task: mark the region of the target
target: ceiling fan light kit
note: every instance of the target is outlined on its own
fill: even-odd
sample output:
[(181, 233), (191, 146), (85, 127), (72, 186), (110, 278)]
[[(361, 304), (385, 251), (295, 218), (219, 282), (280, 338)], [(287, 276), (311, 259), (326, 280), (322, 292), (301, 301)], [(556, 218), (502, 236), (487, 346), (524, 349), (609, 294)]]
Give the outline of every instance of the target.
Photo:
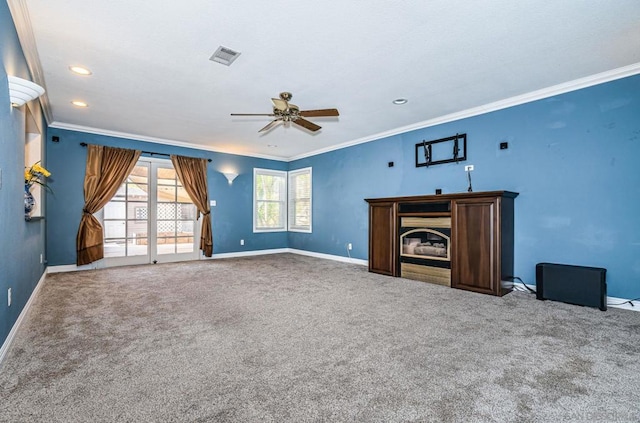
[(317, 131), (322, 128), (304, 117), (327, 117), (340, 116), (337, 109), (300, 110), (298, 106), (288, 102), (292, 98), (292, 94), (288, 92), (281, 92), (278, 98), (272, 98), (273, 108), (273, 113), (265, 114), (242, 114), (232, 113), (231, 116), (268, 116), (276, 118), (257, 132), (265, 132), (270, 130), (280, 123), (284, 123), (291, 122), (312, 132)]

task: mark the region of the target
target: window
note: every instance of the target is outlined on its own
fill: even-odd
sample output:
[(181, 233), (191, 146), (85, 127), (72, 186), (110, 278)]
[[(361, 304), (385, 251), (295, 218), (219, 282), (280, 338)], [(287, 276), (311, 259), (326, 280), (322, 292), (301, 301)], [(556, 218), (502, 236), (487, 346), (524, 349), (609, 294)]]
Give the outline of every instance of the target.
[(254, 232), (284, 231), (305, 232), (312, 232), (312, 168), (309, 167), (289, 172), (255, 168), (254, 173), (254, 222), (253, 226)]
[(285, 231), (287, 227), (286, 222), (286, 196), (287, 172), (254, 168), (254, 205), (253, 228), (254, 232)]
[(312, 196), (312, 170), (310, 167), (289, 172), (288, 177), (288, 220), (289, 224), (288, 231), (305, 232), (312, 232), (311, 227), (312, 217), (312, 206), (311, 202)]

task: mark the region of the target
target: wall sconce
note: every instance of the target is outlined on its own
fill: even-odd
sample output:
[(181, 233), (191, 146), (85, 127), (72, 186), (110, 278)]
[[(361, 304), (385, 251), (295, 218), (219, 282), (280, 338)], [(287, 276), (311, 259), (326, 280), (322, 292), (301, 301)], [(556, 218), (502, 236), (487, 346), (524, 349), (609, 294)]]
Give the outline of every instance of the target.
[(11, 104), (15, 107), (19, 107), (23, 105), (27, 102), (35, 99), (42, 95), (45, 91), (44, 88), (30, 81), (13, 76), (8, 76), (8, 82)]
[(223, 174), (227, 179), (229, 184), (232, 184), (233, 180), (238, 176), (238, 174), (230, 172), (223, 172)]

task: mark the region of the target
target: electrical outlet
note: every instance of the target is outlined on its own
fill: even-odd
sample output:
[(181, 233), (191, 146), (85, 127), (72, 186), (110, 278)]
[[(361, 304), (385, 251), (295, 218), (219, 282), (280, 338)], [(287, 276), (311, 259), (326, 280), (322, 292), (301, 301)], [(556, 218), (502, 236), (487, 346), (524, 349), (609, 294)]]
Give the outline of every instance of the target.
[(243, 246), (244, 246), (244, 239), (241, 239), (240, 241), (240, 245)]
[(210, 200), (210, 205), (211, 207), (215, 207), (217, 203), (216, 204), (216, 200)]
[(9, 307), (11, 306), (12, 300), (12, 288), (8, 288), (7, 298), (8, 306)]
[(465, 165), (465, 171), (468, 172), (473, 171), (474, 169), (474, 165)]
[(347, 250), (352, 250), (352, 243), (348, 243), (347, 248), (349, 249)]

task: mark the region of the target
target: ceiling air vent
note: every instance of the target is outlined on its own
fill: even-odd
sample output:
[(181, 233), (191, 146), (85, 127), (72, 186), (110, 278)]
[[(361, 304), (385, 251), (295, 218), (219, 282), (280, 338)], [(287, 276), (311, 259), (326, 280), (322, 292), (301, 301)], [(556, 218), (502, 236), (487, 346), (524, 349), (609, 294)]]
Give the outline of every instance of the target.
[(222, 46), (220, 46), (210, 58), (210, 60), (223, 64), (227, 66), (231, 65), (233, 62), (241, 53)]

